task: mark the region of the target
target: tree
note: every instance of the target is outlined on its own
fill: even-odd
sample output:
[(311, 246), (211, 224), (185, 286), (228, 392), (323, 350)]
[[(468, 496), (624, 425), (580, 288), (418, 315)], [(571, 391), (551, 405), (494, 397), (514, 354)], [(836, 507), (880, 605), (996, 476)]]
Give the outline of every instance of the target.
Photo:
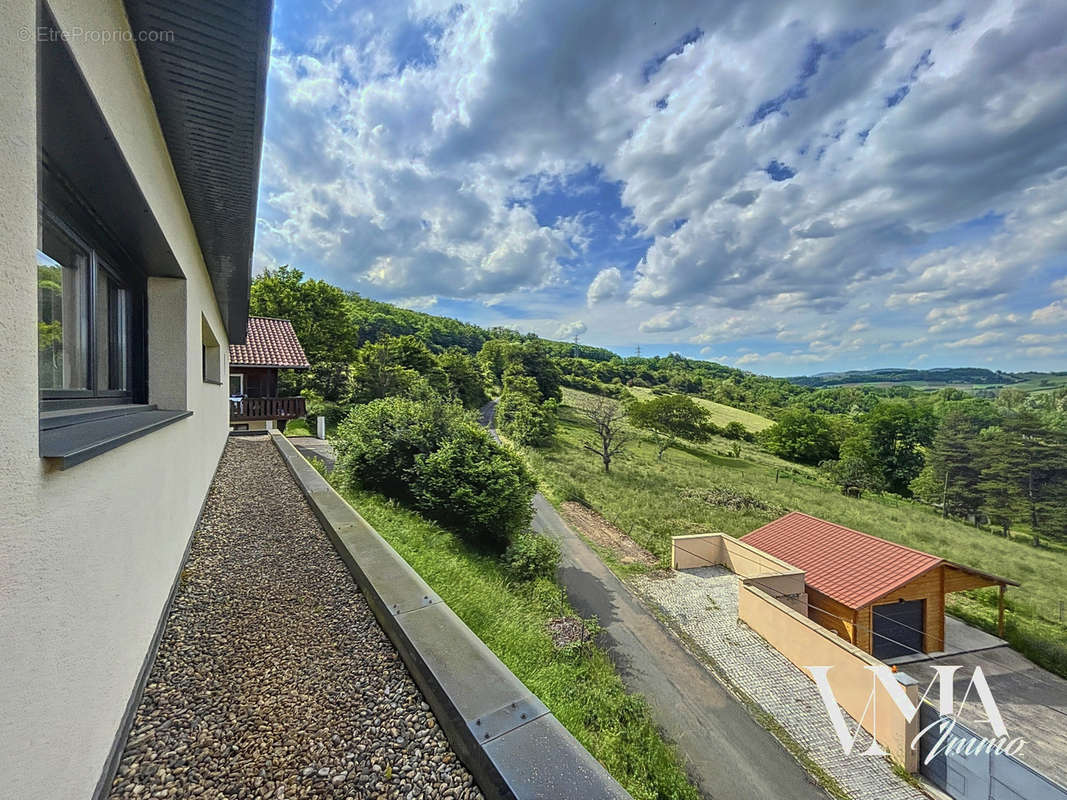
[(444, 373), (448, 382), (449, 394), (459, 400), (466, 409), (478, 409), (489, 400), (485, 390), (486, 376), (477, 361), (460, 348), (453, 346), (437, 357), (437, 364)]
[(508, 365), (510, 351), (517, 346), (512, 342), (505, 339), (494, 338), (486, 341), (477, 356), (478, 361), (491, 377), (495, 383), (502, 385), (504, 371)]
[(979, 508), (982, 502), (982, 494), (978, 486), (980, 479), (980, 468), (977, 462), (977, 445), (981, 422), (962, 409), (955, 408), (948, 411), (942, 419), (932, 444), (927, 450), (923, 470), (910, 484), (912, 492), (927, 501), (941, 506), (942, 516), (947, 518), (950, 513), (962, 516), (973, 513)]
[(512, 346), (507, 352), (507, 365), (504, 372), (505, 377), (509, 374), (522, 374), (532, 377), (537, 383), (540, 395), (543, 400), (550, 400), (562, 401), (562, 374), (554, 359), (550, 355), (540, 339), (534, 338), (524, 342), (519, 346)]
[(580, 414), (592, 422), (594, 437), (592, 441), (583, 443), (583, 448), (597, 454), (602, 461), (605, 473), (609, 473), (611, 462), (633, 438), (625, 423), (626, 415), (621, 405), (616, 401), (602, 397), (580, 403), (577, 407)]
[(355, 355), (357, 341), (348, 317), (348, 299), (342, 290), (324, 281), (304, 278), (304, 273), (287, 265), (274, 270), (268, 270), (254, 279), (250, 291), (250, 313), (254, 315), (289, 319), (305, 353), (312, 364), (327, 362), (349, 363)]
[(558, 403), (554, 400), (541, 400), (540, 391), (535, 380), (528, 376), (511, 374), (504, 378), (504, 389), (496, 411), (497, 426), (505, 435), (521, 444), (535, 446), (543, 446), (550, 442), (555, 432), (557, 420), (556, 415)]
[(903, 401), (886, 401), (879, 404), (864, 416), (861, 423), (850, 437), (863, 440), (862, 449), (870, 454), (869, 464), (880, 471), (882, 483), (888, 491), (904, 496), (911, 496), (910, 483), (919, 475), (924, 463), (923, 448), (931, 444), (936, 427), (936, 420), (930, 408)]
[(983, 493), (986, 508), (990, 516), (1007, 534), (1013, 521), (1025, 520), (1029, 523), (1035, 546), (1039, 544), (1041, 535), (1062, 536), (1065, 532), (1064, 507), (1067, 479), (1067, 439), (1062, 433), (1044, 428), (1039, 417), (1033, 413), (1023, 412), (1006, 418), (1001, 428), (989, 430), (983, 441), (981, 478), (978, 487)]
[(420, 377), (425, 380), (433, 390), (445, 396), (451, 391), (448, 377), (423, 341), (411, 334), (398, 337), (385, 336), (381, 341), (364, 345), (357, 353), (351, 376), (351, 397), (353, 402), (363, 402), (406, 393)]
[(699, 405), (686, 395), (680, 394), (674, 394), (654, 397), (646, 401), (638, 401), (630, 404), (628, 411), (629, 421), (635, 426), (652, 432), (657, 450), (657, 458), (661, 459), (666, 449), (674, 445), (675, 441), (679, 438), (697, 442), (707, 440), (708, 436), (706, 425), (709, 415), (707, 409)]
[(833, 427), (825, 415), (809, 411), (803, 408), (791, 408), (781, 413), (777, 422), (763, 433), (763, 441), (770, 451), (783, 458), (808, 464), (818, 464), (824, 461), (836, 459), (838, 455), (838, 444), (835, 439)]

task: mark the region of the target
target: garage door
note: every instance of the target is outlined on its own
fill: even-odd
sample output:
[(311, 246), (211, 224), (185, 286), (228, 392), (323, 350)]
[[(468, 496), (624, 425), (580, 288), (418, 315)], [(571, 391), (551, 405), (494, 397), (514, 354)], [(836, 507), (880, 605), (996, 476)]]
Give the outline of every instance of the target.
[(873, 655), (877, 658), (883, 659), (915, 654), (922, 651), (924, 624), (924, 600), (914, 600), (874, 606), (872, 610), (873, 628)]

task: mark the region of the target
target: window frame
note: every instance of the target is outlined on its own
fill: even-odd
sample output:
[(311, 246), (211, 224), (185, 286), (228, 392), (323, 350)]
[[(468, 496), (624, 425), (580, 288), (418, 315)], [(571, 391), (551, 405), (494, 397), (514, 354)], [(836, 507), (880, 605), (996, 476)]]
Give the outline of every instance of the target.
[[(78, 309), (79, 318), (83, 313), (87, 322), (86, 341), (86, 388), (70, 389), (38, 388), (40, 412), (112, 404), (138, 404), (147, 402), (147, 346), (146, 313), (147, 280), (144, 272), (135, 268), (130, 260), (114, 248), (105, 245), (107, 232), (93, 224), (92, 213), (55, 180), (45, 182), (38, 205), (39, 237), (45, 223), (51, 225), (89, 254), (85, 307)], [(99, 368), (99, 348), (108, 344), (98, 342), (97, 322), (99, 312), (98, 295), (101, 271), (127, 292), (128, 304), (126, 355), (126, 389), (110, 389), (100, 385), (102, 381)], [(105, 357), (110, 365), (113, 354), (109, 346)], [(86, 228), (91, 228), (95, 236), (86, 236)], [(49, 171), (42, 162), (41, 171)]]

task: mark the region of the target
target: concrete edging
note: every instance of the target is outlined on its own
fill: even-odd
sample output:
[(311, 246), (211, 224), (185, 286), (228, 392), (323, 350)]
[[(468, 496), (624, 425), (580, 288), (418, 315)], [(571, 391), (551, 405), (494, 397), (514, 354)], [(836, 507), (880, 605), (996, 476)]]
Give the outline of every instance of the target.
[(289, 470), (369, 604), (378, 621), (397, 650), (437, 718), (446, 737), (487, 798), (505, 800), (614, 798), (628, 800), (630, 796), (425, 582), (359, 514), (323, 478), (279, 431), (269, 432)]

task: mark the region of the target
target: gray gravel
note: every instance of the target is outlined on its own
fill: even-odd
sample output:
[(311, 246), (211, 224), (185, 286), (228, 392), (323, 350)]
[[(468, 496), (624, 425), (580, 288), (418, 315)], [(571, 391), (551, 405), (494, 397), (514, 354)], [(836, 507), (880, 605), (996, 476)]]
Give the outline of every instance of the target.
[(273, 444), (265, 437), (241, 437), (228, 442), (183, 574), (161, 646), (111, 791), (111, 798), (371, 798), (482, 798), (481, 792), (451, 749), (423, 698), (292, 480)]

